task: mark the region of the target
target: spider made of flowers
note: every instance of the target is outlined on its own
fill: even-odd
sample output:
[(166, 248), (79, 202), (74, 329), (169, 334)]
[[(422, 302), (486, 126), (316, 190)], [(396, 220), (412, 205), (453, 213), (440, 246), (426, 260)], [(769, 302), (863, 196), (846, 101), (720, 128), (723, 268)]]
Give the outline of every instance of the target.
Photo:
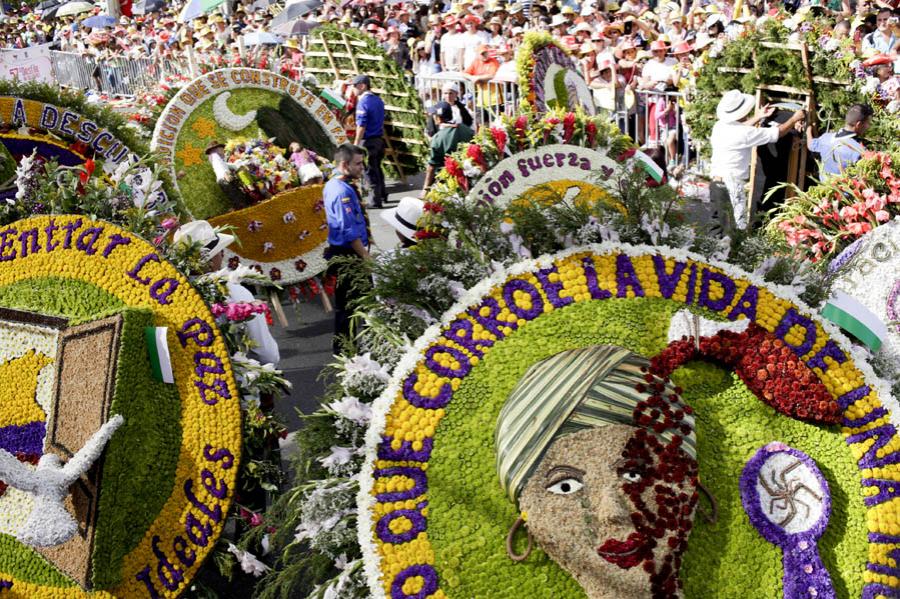
[[(694, 417), (669, 381), (649, 373), (649, 361), (623, 348), (611, 346), (592, 346), (558, 353), (530, 367), (502, 407), (495, 430), (496, 464), (501, 484), (522, 513), (507, 537), (507, 551), (513, 560), (522, 561), (528, 558), (533, 538), (550, 557), (573, 576), (590, 599), (680, 596), (678, 572), (699, 497)], [(523, 555), (514, 551), (514, 535), (524, 525), (528, 534), (528, 548)]]
[(763, 471), (759, 472), (757, 480), (769, 497), (768, 513), (774, 516), (776, 510), (785, 512), (783, 518), (776, 523), (783, 528), (788, 527), (798, 513), (797, 505), (804, 507), (807, 518), (812, 510), (812, 506), (797, 497), (803, 491), (818, 502), (822, 502), (823, 495), (813, 490), (799, 478), (793, 477), (789, 479), (788, 475), (803, 465), (799, 459), (795, 459), (790, 465), (778, 471), (773, 470), (769, 472), (770, 481), (767, 481)]

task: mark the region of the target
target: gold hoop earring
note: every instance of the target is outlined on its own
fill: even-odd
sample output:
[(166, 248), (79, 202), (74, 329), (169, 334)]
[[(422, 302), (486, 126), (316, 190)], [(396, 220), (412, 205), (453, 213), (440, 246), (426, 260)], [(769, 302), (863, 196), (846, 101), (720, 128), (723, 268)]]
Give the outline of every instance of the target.
[(701, 515), (705, 518), (708, 523), (715, 524), (718, 518), (718, 507), (716, 499), (712, 494), (703, 484), (698, 481), (698, 490), (706, 496), (711, 505), (712, 510), (710, 515), (701, 511)]
[(525, 553), (521, 555), (516, 555), (513, 545), (514, 541), (514, 537), (519, 528), (525, 523), (525, 519), (520, 515), (510, 529), (506, 541), (506, 547), (507, 553), (511, 560), (517, 562), (521, 562), (527, 559), (532, 551), (533, 541), (530, 531), (526, 528), (527, 539), (528, 543)]

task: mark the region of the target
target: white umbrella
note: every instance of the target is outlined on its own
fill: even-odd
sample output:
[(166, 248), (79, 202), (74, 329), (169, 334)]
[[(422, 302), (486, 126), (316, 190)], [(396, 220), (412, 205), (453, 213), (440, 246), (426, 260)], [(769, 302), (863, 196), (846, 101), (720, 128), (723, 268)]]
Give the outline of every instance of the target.
[(243, 35), (243, 42), (245, 46), (276, 45), (283, 43), (283, 38), (280, 37), (267, 32), (256, 31)]
[(182, 22), (188, 22), (211, 11), (226, 1), (224, 0), (189, 0), (180, 13), (179, 20)]
[(94, 5), (91, 3), (79, 0), (71, 2), (64, 5), (56, 11), (55, 15), (58, 17), (74, 15), (90, 11), (94, 9)]

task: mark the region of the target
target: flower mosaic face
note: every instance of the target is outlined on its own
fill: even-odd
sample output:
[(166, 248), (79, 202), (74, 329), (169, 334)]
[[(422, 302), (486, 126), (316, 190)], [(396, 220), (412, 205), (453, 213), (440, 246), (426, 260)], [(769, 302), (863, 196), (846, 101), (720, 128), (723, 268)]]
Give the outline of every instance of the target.
[(536, 473), (527, 484), (520, 500), (521, 507), (528, 515), (527, 526), (541, 548), (574, 577), (590, 597), (651, 597), (656, 593), (671, 594), (677, 587), (676, 573), (685, 547), (696, 497), (696, 464), (680, 451), (685, 468), (679, 469), (662, 461), (663, 448), (655, 438), (640, 429), (624, 425), (614, 425), (563, 436), (551, 447)]

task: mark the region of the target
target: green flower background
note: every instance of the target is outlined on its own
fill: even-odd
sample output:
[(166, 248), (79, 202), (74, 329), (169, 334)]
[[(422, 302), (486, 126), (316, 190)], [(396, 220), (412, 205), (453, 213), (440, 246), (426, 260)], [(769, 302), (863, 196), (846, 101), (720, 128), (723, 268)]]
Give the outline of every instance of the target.
[[(522, 564), (513, 563), (506, 554), (503, 540), (519, 513), (503, 492), (494, 469), (494, 424), (505, 399), (531, 364), (561, 351), (591, 344), (617, 344), (649, 357), (665, 348), (669, 320), (684, 305), (663, 299), (614, 299), (579, 303), (552, 312), (520, 328), (515, 335), (496, 345), (463, 381), (436, 433), (435, 446), (429, 465), (429, 538), (434, 548), (442, 587), (454, 597), (584, 597), (579, 585), (538, 549)], [(684, 399), (696, 409), (701, 479), (718, 501), (719, 521), (712, 525), (697, 515), (681, 573), (687, 597), (743, 598), (747, 588), (759, 589), (759, 597), (781, 598), (781, 551), (764, 540), (751, 525), (741, 505), (738, 481), (743, 466), (761, 445), (779, 440), (808, 453), (819, 465), (830, 485), (834, 508), (822, 543), (822, 558), (831, 575), (839, 597), (860, 596), (867, 554), (865, 515), (857, 466), (838, 429), (819, 427), (786, 418), (756, 398), (736, 376), (713, 364), (694, 362), (674, 372), (673, 380), (685, 389)], [(706, 318), (717, 318), (711, 313), (700, 311)], [(710, 509), (703, 498), (700, 509)]]
[(233, 138), (275, 138), (275, 143), (287, 151), (290, 141), (298, 141), (304, 146), (328, 158), (333, 154), (334, 146), (323, 129), (315, 125), (316, 119), (289, 96), (273, 91), (256, 88), (239, 88), (230, 90), (231, 95), (227, 100), (228, 109), (241, 116), (253, 110), (257, 110), (257, 119), (243, 130), (236, 132), (221, 127), (216, 121), (213, 111), (215, 96), (209, 98), (193, 111), (183, 125), (176, 142), (175, 151), (175, 173), (184, 175), (177, 179), (186, 208), (195, 219), (205, 219), (231, 211), (233, 208), (216, 182), (214, 173), (205, 154), (206, 147), (213, 141), (224, 143)]

